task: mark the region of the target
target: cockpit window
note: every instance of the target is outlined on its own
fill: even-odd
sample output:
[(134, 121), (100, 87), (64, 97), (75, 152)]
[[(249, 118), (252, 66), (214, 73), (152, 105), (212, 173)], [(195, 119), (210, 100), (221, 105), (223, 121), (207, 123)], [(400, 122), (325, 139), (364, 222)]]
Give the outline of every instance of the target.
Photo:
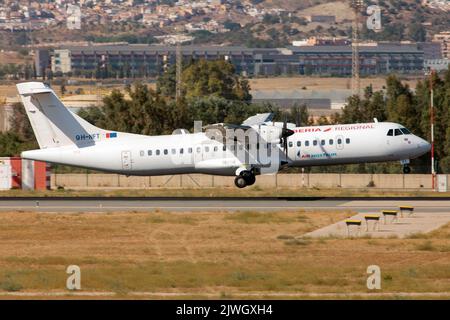
[(403, 134), (408, 135), (412, 133), (408, 130), (409, 129), (404, 128), (402, 128), (400, 129)]
[(403, 134), (400, 129), (395, 129), (395, 136), (403, 135)]
[(390, 129), (387, 134), (387, 136), (393, 136), (393, 129)]

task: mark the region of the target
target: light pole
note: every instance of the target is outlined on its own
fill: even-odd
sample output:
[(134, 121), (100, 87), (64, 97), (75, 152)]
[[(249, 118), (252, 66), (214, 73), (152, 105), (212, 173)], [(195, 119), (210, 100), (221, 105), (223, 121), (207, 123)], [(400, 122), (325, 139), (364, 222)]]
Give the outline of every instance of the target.
[(434, 192), (436, 189), (436, 172), (435, 168), (434, 141), (434, 90), (433, 77), (435, 73), (435, 72), (432, 68), (430, 71), (430, 117), (431, 139), (431, 164), (432, 184), (432, 188)]

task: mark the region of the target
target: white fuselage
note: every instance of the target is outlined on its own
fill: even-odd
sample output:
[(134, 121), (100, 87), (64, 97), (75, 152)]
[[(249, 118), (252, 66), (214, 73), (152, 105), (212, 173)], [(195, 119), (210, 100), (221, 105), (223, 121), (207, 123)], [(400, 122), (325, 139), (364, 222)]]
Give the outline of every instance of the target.
[[(249, 164), (236, 155), (238, 147), (229, 147), (224, 150), (222, 143), (208, 138), (204, 133), (168, 135), (162, 136), (147, 136), (124, 133), (103, 133), (89, 132), (89, 135), (80, 135), (77, 139), (80, 144), (22, 152), (22, 157), (42, 161), (128, 175), (158, 175), (198, 173), (235, 176), (238, 169)], [(272, 149), (271, 154), (277, 154), (277, 166), (273, 173), (279, 170), (278, 162), (284, 160), (287, 165), (297, 167), (378, 162), (413, 159), (418, 157), (429, 151), (430, 147), (428, 142), (412, 134), (395, 134), (396, 129), (404, 128), (400, 124), (390, 123), (369, 123), (365, 124), (336, 125), (295, 128), (293, 135), (288, 138), (288, 155), (287, 160), (280, 144), (263, 145)], [(392, 135), (387, 134), (392, 130)]]

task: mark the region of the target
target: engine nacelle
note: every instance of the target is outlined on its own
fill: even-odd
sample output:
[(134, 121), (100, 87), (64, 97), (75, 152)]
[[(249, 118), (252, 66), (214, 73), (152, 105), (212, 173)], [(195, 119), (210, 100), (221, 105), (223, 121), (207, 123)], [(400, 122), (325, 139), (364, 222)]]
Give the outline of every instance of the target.
[(287, 124), (287, 128), (286, 133), (283, 128), (284, 124), (281, 122), (275, 122), (275, 123), (268, 125), (262, 125), (258, 126), (255, 130), (257, 130), (260, 137), (263, 140), (273, 144), (281, 143), (282, 138), (288, 136), (292, 135), (294, 133), (291, 129), (295, 128), (295, 124)]
[[(270, 125), (280, 128), (283, 128), (284, 127), (284, 123), (282, 122), (271, 122)], [(296, 128), (296, 124), (292, 123), (286, 123), (286, 125), (287, 129), (288, 129), (292, 130)]]
[(260, 137), (260, 139), (267, 142), (267, 143), (276, 144), (281, 142), (282, 135), (283, 131), (282, 127), (280, 127), (269, 125), (261, 125), (256, 129), (255, 129), (258, 133)]

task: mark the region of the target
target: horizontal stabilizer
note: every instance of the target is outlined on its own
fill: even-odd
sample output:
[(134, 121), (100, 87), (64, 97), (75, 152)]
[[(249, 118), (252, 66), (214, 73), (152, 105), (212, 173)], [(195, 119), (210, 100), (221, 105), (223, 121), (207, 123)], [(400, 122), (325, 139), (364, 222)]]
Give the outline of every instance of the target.
[(53, 91), (52, 89), (45, 84), (40, 82), (26, 82), (28, 83), (23, 83), (17, 84), (17, 88), (20, 95), (29, 95), (47, 93), (52, 93)]

